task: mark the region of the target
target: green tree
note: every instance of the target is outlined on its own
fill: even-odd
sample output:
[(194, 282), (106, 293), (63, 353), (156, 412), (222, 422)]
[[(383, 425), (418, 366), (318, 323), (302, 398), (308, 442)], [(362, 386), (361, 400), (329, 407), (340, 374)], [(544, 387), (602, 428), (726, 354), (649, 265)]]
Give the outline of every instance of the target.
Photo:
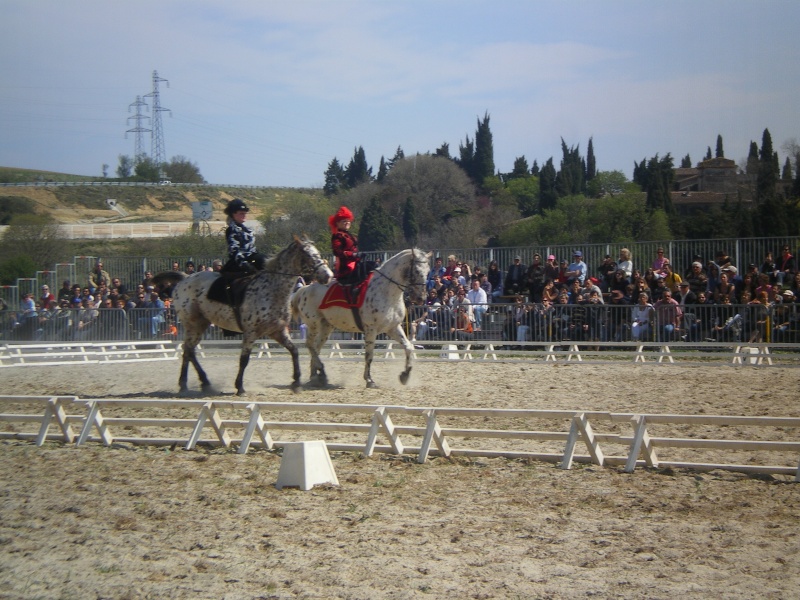
[(718, 158), (724, 158), (723, 142), (722, 137), (722, 136), (718, 134), (716, 142), (716, 150), (715, 157)]
[(380, 199), (376, 196), (371, 201), (364, 213), (359, 229), (359, 249), (365, 251), (372, 251), (393, 249), (395, 233), (392, 221), (387, 213), (383, 209)]
[(372, 168), (368, 165), (363, 147), (360, 146), (354, 150), (354, 154), (345, 170), (345, 180), (348, 187), (353, 188), (361, 184), (368, 182), (372, 180)]
[(508, 178), (511, 179), (517, 178), (526, 177), (530, 176), (528, 163), (524, 155), (515, 159), (512, 172), (509, 174)]
[(474, 170), (474, 179), (478, 184), (482, 183), (484, 179), (495, 175), (495, 168), (492, 135), (489, 124), (490, 118), (487, 110), (482, 122), (478, 121), (475, 139)]
[(750, 144), (749, 151), (746, 168), (746, 174), (751, 175), (757, 175), (759, 168), (759, 151), (757, 143), (751, 140)]
[(586, 166), (584, 161), (580, 154), (578, 146), (568, 148), (562, 137), (561, 141), (562, 147), (562, 158), (559, 171), (556, 177), (555, 188), (558, 195), (560, 197), (578, 194), (585, 192), (585, 180)]
[(324, 181), (323, 191), (326, 196), (331, 196), (337, 193), (346, 183), (346, 177), (345, 170), (335, 157), (328, 165), (324, 175), (325, 183)]
[(474, 163), (475, 145), (473, 141), (467, 136), (464, 143), (459, 145), (459, 158), (455, 161), (474, 182), (475, 180), (475, 170)]
[(389, 169), (383, 156), (381, 156), (378, 172), (375, 180), (379, 183), (383, 182), (387, 174)]
[(541, 170), (539, 179), (540, 183), (540, 199), (539, 204), (541, 212), (555, 207), (558, 196), (556, 190), (556, 173), (552, 157), (550, 157)]
[(444, 157), (442, 158), (452, 159), (449, 148), (449, 144), (445, 142), (435, 151), (435, 156)]
[(264, 227), (267, 247), (257, 246), (261, 252), (270, 253), (282, 250), (291, 240), (293, 234), (306, 234), (321, 248), (330, 248), (330, 233), (328, 218), (338, 208), (329, 197), (311, 196), (290, 190), (282, 197), (280, 202), (267, 207), (265, 214), (261, 221)]
[[(37, 215), (16, 215), (0, 240), (0, 254), (5, 260), (21, 256), (29, 257), (36, 266), (36, 270), (46, 270), (64, 259), (64, 250), (68, 247), (67, 239), (60, 229), (58, 225), (48, 218)], [(30, 272), (25, 276), (32, 276)]]
[(756, 204), (763, 202), (775, 195), (778, 172), (776, 166), (771, 136), (769, 130), (765, 129), (763, 133), (756, 183)]
[(404, 152), (401, 146), (398, 146), (396, 150), (395, 154), (392, 159), (389, 160), (387, 166), (389, 170), (394, 167), (394, 165), (405, 158)]
[(587, 195), (596, 198), (600, 198), (607, 195), (616, 196), (628, 192), (637, 192), (641, 190), (636, 184), (629, 182), (622, 172), (618, 171), (600, 171), (587, 185)]
[(539, 178), (531, 176), (525, 177), (516, 177), (508, 181), (506, 188), (513, 197), (520, 214), (524, 217), (531, 216), (539, 212), (539, 199), (540, 195)]
[(412, 246), (416, 246), (418, 242), (419, 231), (419, 227), (417, 222), (415, 206), (411, 197), (408, 197), (404, 207), (402, 225), (403, 223), (403, 233), (406, 243)]
[(157, 182), (160, 178), (161, 166), (157, 164), (149, 157), (145, 157), (136, 163), (134, 170), (135, 175), (140, 181), (153, 182)]
[(0, 261), (0, 285), (16, 285), (17, 279), (29, 277), (40, 268), (31, 257), (23, 255), (15, 255), (17, 256), (7, 257)]
[(596, 160), (594, 155), (593, 140), (590, 136), (588, 143), (586, 165), (586, 180), (587, 184), (597, 176)]
[(164, 173), (173, 183), (195, 183), (199, 184), (206, 183), (200, 172), (199, 168), (196, 164), (189, 161), (186, 157), (178, 155), (171, 158), (170, 162), (164, 165)]
[(118, 155), (118, 165), (116, 171), (117, 177), (121, 179), (126, 179), (131, 177), (133, 170), (134, 166), (134, 162), (129, 155)]
[(791, 159), (787, 156), (782, 170), (781, 179), (787, 180), (792, 179), (792, 166)]
[(531, 175), (538, 177), (540, 173), (540, 168), (537, 161), (535, 159), (531, 168)]
[(707, 152), (705, 156), (704, 160), (710, 160), (713, 158), (712, 153), (710, 146), (707, 147)]
[(687, 154), (681, 161), (681, 168), (691, 168), (692, 166), (691, 159), (689, 154)]

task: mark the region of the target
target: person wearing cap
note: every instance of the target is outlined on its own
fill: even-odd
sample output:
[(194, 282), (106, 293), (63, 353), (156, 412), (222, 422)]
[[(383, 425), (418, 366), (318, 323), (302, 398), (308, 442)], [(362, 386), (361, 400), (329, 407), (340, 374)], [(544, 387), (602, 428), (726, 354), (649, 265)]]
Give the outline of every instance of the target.
[(232, 199), (223, 211), (227, 216), (226, 220), (227, 226), (225, 234), (228, 251), (228, 260), (221, 270), (226, 273), (233, 273), (237, 272), (251, 274), (264, 268), (266, 260), (265, 256), (257, 252), (255, 241), (255, 236), (252, 230), (245, 225), (249, 208), (242, 199)]
[(583, 262), (583, 256), (581, 250), (575, 250), (573, 253), (573, 262), (568, 265), (565, 275), (569, 284), (572, 280), (577, 279), (582, 286), (587, 276), (588, 268), (585, 262)]
[(559, 273), (559, 266), (555, 255), (549, 254), (545, 263), (545, 279), (546, 283), (549, 280), (554, 282), (558, 279)]
[(449, 284), (451, 288), (456, 289), (460, 286), (463, 287), (466, 285), (466, 277), (462, 274), (463, 272), (461, 266), (456, 266), (452, 271)]
[(521, 263), (521, 255), (516, 255), (508, 269), (504, 281), (504, 294), (509, 296), (513, 295), (522, 294), (526, 287), (525, 277), (526, 271), (526, 266)]
[(688, 281), (681, 281), (678, 285), (678, 293), (674, 296), (678, 301), (681, 306), (697, 304), (697, 296), (690, 288)]

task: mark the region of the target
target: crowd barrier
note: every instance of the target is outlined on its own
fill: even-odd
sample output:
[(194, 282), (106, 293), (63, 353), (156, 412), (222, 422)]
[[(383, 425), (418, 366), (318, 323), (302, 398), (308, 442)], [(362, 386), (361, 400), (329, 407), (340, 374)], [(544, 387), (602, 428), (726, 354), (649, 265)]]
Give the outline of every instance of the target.
[(800, 482), (800, 418), (712, 415), (641, 414), (582, 411), (358, 405), (150, 399), (94, 399), (86, 401), (74, 396), (0, 396), (0, 439), (33, 441), (40, 446), (49, 441), (80, 445), (88, 443), (179, 446), (191, 451), (199, 445), (230, 448), (243, 455), (251, 448), (276, 450), (313, 432), (315, 438), (326, 436), (325, 444), (332, 451), (415, 455), (420, 464), (432, 457), (499, 457), (550, 462), (569, 470), (575, 462), (622, 468), (629, 473), (640, 467), (727, 471), (787, 476)]

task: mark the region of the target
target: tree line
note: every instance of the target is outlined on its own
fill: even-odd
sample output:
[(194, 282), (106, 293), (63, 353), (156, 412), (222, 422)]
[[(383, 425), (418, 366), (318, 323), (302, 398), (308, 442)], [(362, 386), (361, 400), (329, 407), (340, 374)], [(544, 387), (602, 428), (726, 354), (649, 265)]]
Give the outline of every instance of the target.
[[(347, 165), (334, 158), (325, 169), (323, 190), (331, 208), (344, 203), (362, 217), (356, 225), (363, 250), (393, 249), (411, 245), (464, 247), (572, 243), (797, 235), (800, 231), (800, 169), (800, 146), (792, 139), (783, 146), (787, 154), (782, 170), (768, 129), (764, 130), (760, 146), (753, 140), (746, 163), (738, 169), (754, 183), (750, 195), (738, 194), (715, 208), (680, 212), (673, 206), (671, 194), (675, 189), (675, 163), (670, 153), (634, 161), (632, 181), (619, 171), (598, 171), (593, 138), (589, 139), (585, 156), (578, 145), (569, 145), (561, 138), (562, 157), (557, 165), (551, 156), (540, 166), (536, 159), (531, 166), (525, 156), (515, 158), (511, 172), (500, 172), (495, 166), (489, 112), (477, 121), (476, 133), (462, 142), (454, 156), (446, 142), (432, 152), (407, 156), (399, 145), (391, 160), (381, 156), (376, 175), (368, 162), (363, 147), (357, 147)], [(718, 135), (713, 156), (710, 145), (704, 159), (724, 158), (723, 138)], [(679, 162), (682, 168), (693, 166), (688, 154)], [(791, 186), (777, 184), (792, 179)]]

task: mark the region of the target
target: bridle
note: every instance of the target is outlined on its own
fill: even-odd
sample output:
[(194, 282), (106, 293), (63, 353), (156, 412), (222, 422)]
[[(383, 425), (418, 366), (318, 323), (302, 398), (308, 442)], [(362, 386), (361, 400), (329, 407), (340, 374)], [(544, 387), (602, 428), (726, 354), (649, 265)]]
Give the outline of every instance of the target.
[(422, 263), (423, 261), (417, 259), (416, 254), (413, 248), (410, 249), (411, 257), (408, 269), (408, 284), (402, 283), (397, 281), (388, 275), (382, 272), (381, 268), (376, 269), (374, 272), (385, 278), (404, 292), (420, 287), (424, 288), (426, 285), (424, 282), (420, 283), (413, 283), (415, 266)]

